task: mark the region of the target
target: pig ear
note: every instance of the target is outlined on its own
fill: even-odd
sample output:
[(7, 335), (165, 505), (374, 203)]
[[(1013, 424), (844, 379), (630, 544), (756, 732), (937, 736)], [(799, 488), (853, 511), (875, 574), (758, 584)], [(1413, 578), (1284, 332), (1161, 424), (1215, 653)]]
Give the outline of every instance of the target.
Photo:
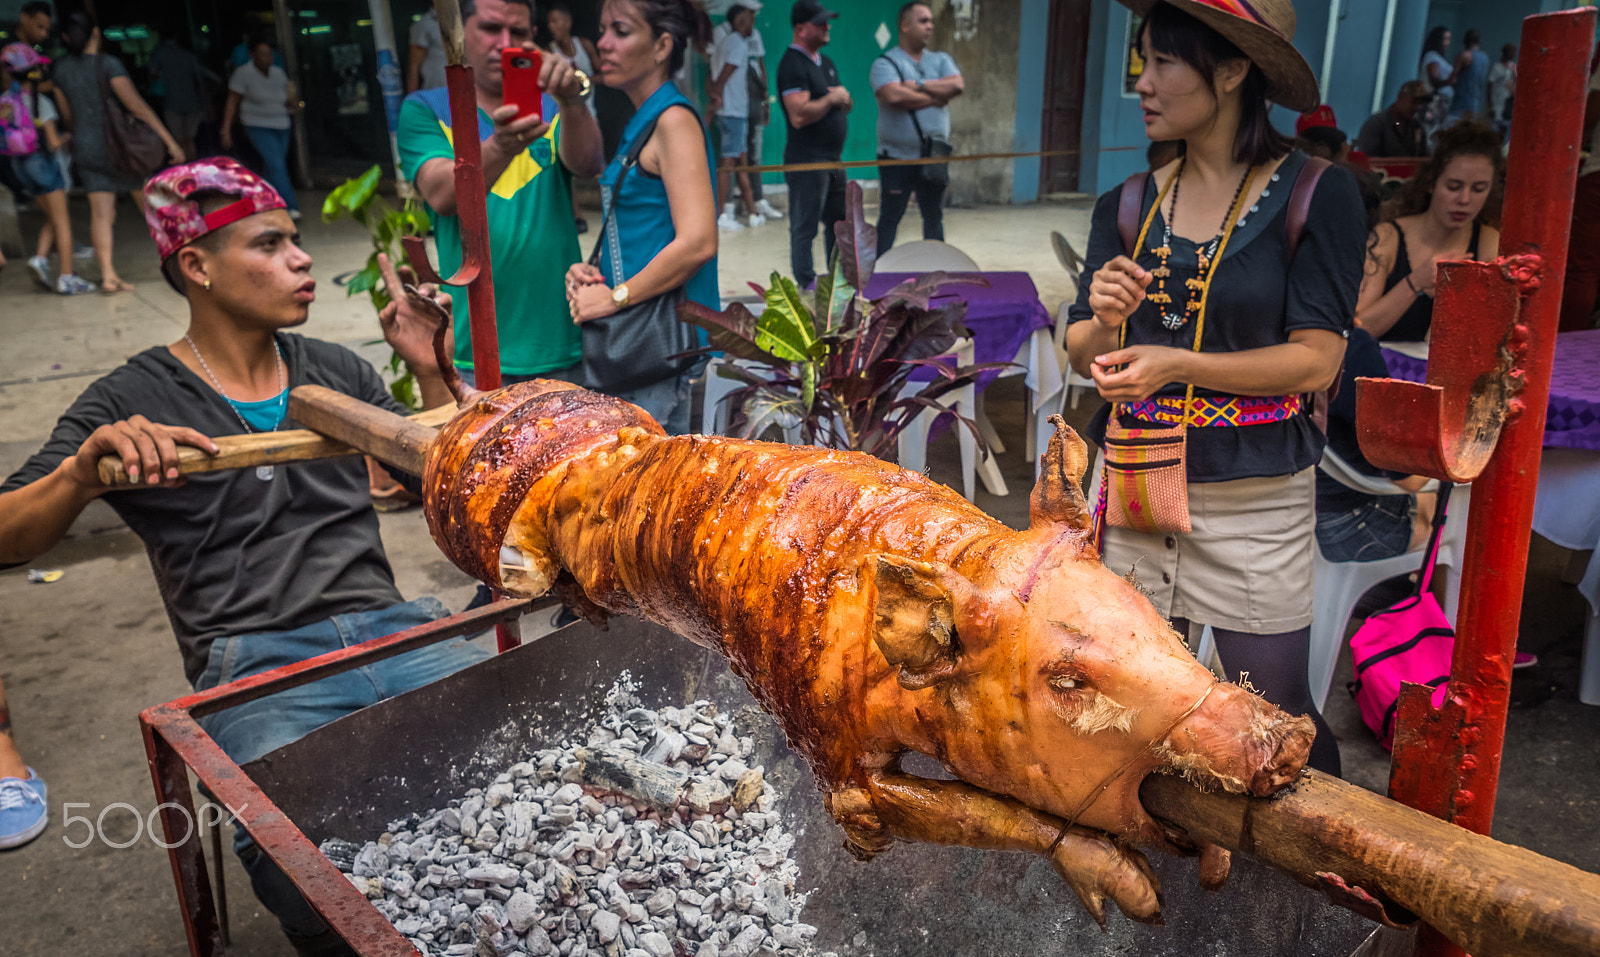
[(868, 559), (867, 570), (876, 587), (874, 642), (891, 666), (899, 667), (898, 682), (908, 690), (920, 690), (955, 675), (961, 652), (955, 628), (958, 603), (963, 605), (975, 595), (971, 582), (942, 563), (929, 564), (881, 553)]
[(1042, 458), (1042, 468), (1030, 499), (1030, 527), (1037, 528), (1045, 524), (1065, 524), (1087, 532), (1090, 528), (1092, 516), (1081, 485), (1088, 461), (1085, 443), (1065, 422), (1060, 415), (1052, 415), (1049, 420), (1056, 429)]

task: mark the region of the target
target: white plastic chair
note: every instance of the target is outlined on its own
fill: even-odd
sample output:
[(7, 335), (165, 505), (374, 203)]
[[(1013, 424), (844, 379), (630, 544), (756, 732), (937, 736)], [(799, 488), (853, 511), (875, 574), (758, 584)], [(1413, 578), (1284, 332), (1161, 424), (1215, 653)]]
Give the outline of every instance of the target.
[(979, 272), (979, 266), (970, 256), (955, 246), (937, 240), (918, 240), (893, 247), (876, 260), (875, 270), (882, 272), (907, 272), (924, 273), (937, 271), (956, 272)]
[[(1346, 627), (1357, 603), (1367, 591), (1382, 581), (1416, 572), (1421, 562), (1421, 550), (1371, 562), (1331, 562), (1325, 558), (1317, 545), (1313, 556), (1314, 591), (1308, 676), (1311, 693), (1319, 710), (1323, 708), (1331, 686), (1333, 673), (1345, 642)], [(1436, 567), (1449, 569), (1444, 612), (1453, 625), (1456, 618), (1460, 592), (1460, 574), (1470, 502), (1470, 486), (1458, 485), (1452, 489)], [(1330, 449), (1325, 449), (1318, 467), (1335, 480), (1358, 491), (1376, 495), (1404, 494), (1403, 490), (1388, 480), (1369, 476), (1355, 470)], [(1437, 483), (1432, 483), (1423, 490), (1437, 490)]]
[[(924, 408), (898, 437), (898, 457), (901, 468), (920, 472), (925, 470), (928, 438), (940, 413)], [(962, 494), (969, 501), (975, 501), (977, 469), (977, 444), (972, 432), (957, 422), (954, 426), (960, 451)], [(958, 413), (979, 422), (981, 427), (987, 422), (978, 416), (978, 395), (972, 383), (944, 395), (944, 401)], [(973, 361), (973, 342), (969, 339), (957, 340), (953, 353), (957, 366), (970, 365)], [(901, 398), (918, 393), (927, 383), (913, 381), (906, 384), (901, 393)], [(999, 472), (991, 451), (985, 458), (985, 466), (993, 469), (997, 479)], [(1004, 482), (1000, 480), (1001, 495), (1005, 494)]]

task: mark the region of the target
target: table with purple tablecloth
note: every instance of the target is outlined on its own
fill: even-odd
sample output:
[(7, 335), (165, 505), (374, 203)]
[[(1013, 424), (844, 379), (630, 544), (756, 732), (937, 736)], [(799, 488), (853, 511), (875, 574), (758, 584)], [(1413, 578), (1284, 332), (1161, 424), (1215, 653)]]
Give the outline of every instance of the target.
[[(1051, 316), (1040, 301), (1037, 290), (1029, 274), (1018, 272), (981, 272), (988, 285), (951, 282), (934, 301), (937, 306), (953, 299), (963, 299), (967, 304), (965, 322), (973, 333), (975, 363), (1012, 362), (1028, 343), (1035, 330), (1051, 328)], [(870, 298), (880, 297), (905, 280), (916, 278), (920, 273), (877, 272), (867, 284), (864, 295)], [(1000, 374), (992, 371), (980, 377), (977, 384), (980, 391)], [(917, 378), (931, 378), (931, 371), (918, 370)]]
[[(1543, 447), (1600, 451), (1600, 330), (1561, 333), (1557, 335)], [(1426, 377), (1426, 361), (1385, 347), (1382, 354), (1392, 377), (1422, 383)]]

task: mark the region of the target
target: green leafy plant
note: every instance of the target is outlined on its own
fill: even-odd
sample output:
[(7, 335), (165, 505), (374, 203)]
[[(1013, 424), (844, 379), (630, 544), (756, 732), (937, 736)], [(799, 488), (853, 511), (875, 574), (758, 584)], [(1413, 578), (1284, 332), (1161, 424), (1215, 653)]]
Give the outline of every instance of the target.
[[(719, 313), (689, 301), (679, 306), (679, 318), (708, 331), (709, 348), (741, 362), (719, 364), (717, 373), (745, 384), (730, 395), (735, 430), (741, 437), (759, 437), (770, 427), (797, 429), (803, 442), (883, 456), (894, 448), (900, 434), (926, 408), (951, 415), (977, 435), (973, 421), (957, 414), (944, 398), (988, 371), (1009, 367), (1010, 362), (960, 366), (941, 360), (960, 337), (971, 336), (963, 324), (967, 304), (959, 299), (935, 306), (932, 299), (954, 281), (987, 285), (981, 276), (934, 272), (905, 281), (875, 300), (861, 295), (875, 268), (876, 230), (866, 221), (862, 188), (853, 181), (846, 186), (847, 216), (836, 225), (836, 255), (828, 274), (819, 278), (814, 293), (802, 293), (791, 279), (774, 272), (767, 288), (755, 286), (765, 306), (758, 317), (739, 302)], [(906, 392), (912, 372), (920, 366), (935, 369), (936, 376), (918, 391)]]
[[(420, 201), (408, 198), (398, 210), (384, 200), (377, 190), (381, 175), (381, 166), (375, 165), (358, 178), (348, 180), (328, 194), (322, 208), (322, 220), (331, 223), (348, 216), (368, 229), (373, 247), (365, 267), (353, 275), (346, 286), (348, 297), (367, 293), (376, 311), (384, 308), (390, 301), (389, 293), (381, 286), (381, 274), (377, 259), (379, 252), (385, 253), (397, 267), (408, 263), (401, 240), (406, 235), (425, 236), (431, 225), (428, 215)], [(392, 352), (385, 368), (391, 393), (397, 401), (411, 408), (421, 408), (414, 377), (397, 354)]]

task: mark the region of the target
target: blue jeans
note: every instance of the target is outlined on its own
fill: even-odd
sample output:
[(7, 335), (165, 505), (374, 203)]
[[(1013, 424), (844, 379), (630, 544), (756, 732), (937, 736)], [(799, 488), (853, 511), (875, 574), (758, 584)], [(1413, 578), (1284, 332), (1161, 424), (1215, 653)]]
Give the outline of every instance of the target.
[(807, 288), (815, 282), (817, 274), (813, 264), (813, 242), (820, 222), (823, 233), (826, 267), (831, 261), (835, 243), (834, 224), (845, 218), (845, 192), (846, 178), (843, 169), (785, 173), (784, 178), (788, 189), (791, 268), (794, 280), (801, 289)]
[(1323, 555), (1329, 562), (1373, 562), (1403, 554), (1408, 550), (1412, 535), (1416, 501), (1413, 495), (1387, 495), (1373, 497), (1360, 507), (1329, 512), (1318, 511), (1316, 519), (1316, 537)]
[(287, 166), (287, 154), (290, 142), (290, 129), (277, 129), (245, 125), (244, 129), (254, 149), (261, 155), (264, 166), (262, 175), (280, 194), (290, 210), (298, 210), (298, 204)]
[[(236, 763), (243, 765), (340, 717), (439, 679), (490, 655), (455, 638), (201, 717), (198, 723)], [(295, 630), (217, 638), (211, 646), (206, 669), (194, 687), (203, 690), (430, 622), (449, 613), (436, 598), (424, 597), (378, 611), (339, 615)], [(279, 868), (240, 826), (233, 845), (262, 904), (278, 917), (289, 938), (311, 938), (327, 932), (328, 928)]]

